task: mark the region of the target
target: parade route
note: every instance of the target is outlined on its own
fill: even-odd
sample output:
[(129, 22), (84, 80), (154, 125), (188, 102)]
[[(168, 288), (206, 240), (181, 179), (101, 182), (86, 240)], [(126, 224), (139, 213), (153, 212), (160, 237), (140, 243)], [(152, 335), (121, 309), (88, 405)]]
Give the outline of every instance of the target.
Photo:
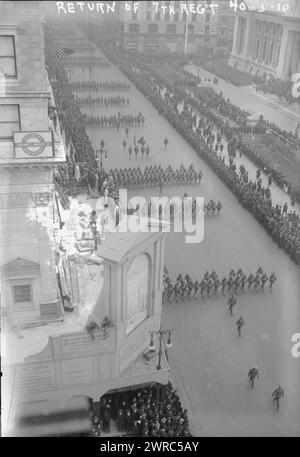
[[(196, 169), (202, 169), (203, 177), (200, 186), (175, 186), (162, 189), (162, 194), (169, 196), (188, 194), (222, 201), (223, 207), (220, 218), (205, 218), (205, 233), (203, 242), (197, 245), (184, 243), (184, 234), (166, 234), (166, 265), (172, 278), (181, 273), (189, 273), (194, 279), (202, 277), (206, 270), (215, 269), (220, 278), (228, 274), (231, 268), (241, 267), (248, 273), (256, 271), (260, 265), (269, 276), (274, 270), (278, 279), (272, 293), (249, 293), (238, 297), (238, 303), (232, 319), (226, 306), (228, 297), (221, 297), (163, 305), (163, 323), (166, 328), (175, 328), (173, 348), (169, 352), (171, 378), (181, 397), (184, 406), (188, 409), (192, 434), (199, 436), (300, 436), (300, 359), (291, 357), (292, 335), (300, 330), (300, 300), (299, 271), (286, 254), (276, 245), (250, 213), (240, 206), (237, 199), (195, 152), (133, 85), (128, 95), (131, 106), (122, 109), (122, 113), (141, 113), (146, 117), (145, 126), (130, 130), (129, 143), (143, 135), (151, 150), (149, 159), (129, 159), (128, 152), (123, 150), (124, 129), (107, 128), (88, 129), (93, 146), (98, 149), (102, 138), (108, 151), (108, 160), (104, 162), (105, 171), (115, 167), (133, 167), (160, 164), (165, 167), (171, 164), (173, 168), (193, 163)], [(93, 69), (92, 76), (87, 70), (75, 69), (72, 81), (88, 79), (128, 81), (116, 67), (103, 70)], [(287, 396), (281, 401), (281, 411), (277, 413), (271, 401), (271, 392), (281, 383)], [(247, 373), (254, 364), (259, 367), (260, 377), (253, 392), (248, 386)], [(283, 128), (291, 129), (291, 120), (274, 108), (276, 122)], [(241, 313), (246, 322), (241, 339), (237, 337), (234, 325)], [(131, 191), (129, 195), (155, 196), (160, 192), (156, 189)], [(104, 115), (104, 109), (88, 109), (89, 114)], [(168, 148), (164, 148), (163, 140), (166, 136), (169, 140)], [(252, 110), (262, 111), (255, 100)], [(234, 104), (236, 99), (230, 96)]]

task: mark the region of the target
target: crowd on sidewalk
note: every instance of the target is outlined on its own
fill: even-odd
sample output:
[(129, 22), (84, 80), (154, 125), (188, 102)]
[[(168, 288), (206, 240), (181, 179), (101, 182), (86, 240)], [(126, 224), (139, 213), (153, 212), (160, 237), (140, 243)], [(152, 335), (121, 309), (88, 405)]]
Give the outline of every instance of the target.
[(266, 93), (276, 95), (278, 96), (280, 100), (285, 100), (291, 105), (294, 103), (299, 103), (299, 98), (294, 98), (292, 89), (294, 84), (291, 79), (287, 80), (283, 80), (279, 78), (271, 77), (267, 79), (260, 76), (254, 76), (254, 82), (256, 85), (256, 90), (261, 91), (265, 94)]

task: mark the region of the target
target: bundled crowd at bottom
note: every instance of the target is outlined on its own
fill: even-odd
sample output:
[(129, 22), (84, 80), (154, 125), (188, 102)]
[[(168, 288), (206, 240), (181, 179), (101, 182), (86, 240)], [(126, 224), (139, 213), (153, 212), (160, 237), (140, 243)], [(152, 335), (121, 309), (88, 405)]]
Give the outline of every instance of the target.
[(170, 382), (165, 386), (159, 384), (149, 386), (139, 389), (104, 395), (100, 401), (99, 408), (95, 407), (99, 412), (97, 413), (91, 409), (89, 414), (91, 418), (91, 436), (98, 437), (105, 433), (112, 433), (111, 421), (115, 422), (117, 429), (117, 434), (129, 436), (152, 437), (187, 437), (191, 436), (187, 410), (183, 409), (177, 392)]

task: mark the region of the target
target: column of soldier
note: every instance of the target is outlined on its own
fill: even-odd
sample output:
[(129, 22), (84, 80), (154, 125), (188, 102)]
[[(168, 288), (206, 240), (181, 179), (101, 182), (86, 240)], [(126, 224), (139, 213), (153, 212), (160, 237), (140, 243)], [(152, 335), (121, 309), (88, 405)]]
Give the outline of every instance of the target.
[[(293, 210), (287, 213), (278, 217), (278, 212), (272, 204), (272, 201), (266, 197), (269, 192), (268, 188), (259, 190), (253, 186), (253, 181), (245, 182), (247, 175), (239, 176), (236, 171), (236, 165), (232, 162), (227, 167), (224, 156), (219, 159), (218, 152), (212, 147), (214, 139), (213, 127), (217, 128), (227, 139), (233, 138), (233, 134), (230, 127), (220, 119), (214, 117), (213, 112), (202, 106), (196, 104), (197, 109), (203, 112), (199, 124), (194, 131), (196, 122), (198, 122), (189, 105), (195, 105), (195, 100), (183, 95), (171, 97), (167, 88), (163, 95), (158, 95), (156, 82), (152, 82), (148, 75), (147, 79), (142, 79), (141, 74), (138, 79), (147, 85), (147, 95), (150, 91), (148, 85), (150, 84), (155, 96), (151, 101), (160, 109), (158, 105), (160, 101), (158, 97), (160, 96), (162, 100), (164, 112), (169, 120), (182, 135), (201, 155), (233, 191), (237, 196), (241, 204), (254, 214), (258, 221), (264, 226), (266, 230), (296, 263), (300, 261), (297, 256), (300, 246), (300, 218)], [(240, 152), (248, 154), (248, 146), (238, 141), (234, 147), (238, 147)], [(184, 107), (183, 111), (179, 112), (178, 107), (183, 98), (184, 102)], [(274, 172), (272, 172), (269, 182), (275, 177)], [(170, 105), (170, 111), (169, 113), (168, 104)], [(196, 133), (201, 136), (195, 136)]]
[(71, 87), (73, 91), (78, 92), (96, 91), (96, 92), (100, 91), (129, 92), (131, 87), (129, 83), (118, 81), (94, 81), (88, 80), (90, 81), (76, 81), (71, 83)]
[[(145, 66), (141, 57), (135, 56), (128, 56), (125, 62), (121, 53), (116, 49), (110, 48), (110, 42), (102, 43), (98, 45), (104, 46), (109, 57), (144, 94), (156, 107), (159, 111), (165, 115), (174, 126), (174, 128), (178, 128), (177, 120), (169, 110), (165, 102), (169, 97), (161, 97), (157, 90), (157, 84), (167, 87), (166, 96), (170, 93), (174, 94), (174, 85), (161, 77), (152, 71), (149, 65)], [(202, 97), (201, 103), (181, 91), (179, 98), (185, 97), (189, 104), (198, 104), (203, 115), (211, 122), (229, 139), (234, 135), (243, 133), (244, 129), (248, 132), (247, 113), (240, 109), (224, 98), (222, 93), (217, 94), (212, 90), (208, 91), (202, 89), (197, 93), (197, 97)], [(272, 178), (282, 188), (285, 180), (281, 174), (279, 169), (275, 169), (272, 163), (264, 159), (251, 145), (244, 143), (241, 138), (238, 147), (258, 166), (265, 169), (267, 174), (272, 176)], [(183, 69), (183, 65), (174, 65), (174, 72), (177, 68), (179, 74), (183, 74), (186, 81), (192, 81), (199, 82), (197, 78)], [(291, 185), (288, 190), (292, 198), (300, 198), (299, 191)], [(284, 136), (287, 132), (281, 132), (277, 125), (276, 127), (277, 132)], [(185, 131), (183, 136), (188, 140), (190, 132)], [(231, 121), (239, 126), (235, 129), (230, 126)], [(291, 133), (286, 136), (291, 139)], [(206, 161), (209, 157), (204, 157)]]
[(121, 435), (148, 437), (186, 437), (191, 436), (189, 428), (188, 414), (186, 409), (183, 409), (178, 395), (170, 382), (164, 388), (163, 386), (160, 400), (157, 399), (157, 386), (150, 386), (139, 389), (107, 395), (101, 398), (100, 403), (100, 410), (99, 414), (90, 412), (91, 421), (92, 425), (91, 430), (91, 436), (100, 437), (102, 433), (111, 433), (111, 421), (115, 421), (117, 428), (117, 433)]
[[(137, 57), (124, 60), (122, 54), (112, 46), (108, 39), (103, 45), (111, 59), (135, 84), (140, 91), (150, 100), (160, 113), (165, 116), (178, 132), (184, 137), (226, 184), (237, 196), (241, 204), (249, 209), (265, 226), (270, 231), (274, 239), (278, 232), (282, 233), (282, 219), (273, 218), (273, 208), (266, 206), (260, 197), (254, 193), (252, 198), (252, 192), (245, 189), (244, 182), (239, 182), (238, 176), (232, 168), (227, 166), (217, 155), (216, 151), (206, 145), (202, 138), (202, 132), (196, 136), (191, 127), (192, 122), (182, 122), (177, 109), (172, 102), (173, 96), (177, 98), (168, 84), (148, 67), (145, 67)], [(220, 100), (213, 101), (208, 98), (207, 103), (198, 104), (202, 113), (211, 125), (217, 127), (227, 140), (237, 133), (223, 117), (221, 113), (217, 113)], [(270, 164), (262, 159), (250, 145), (239, 142), (239, 148), (259, 166), (265, 169), (280, 186), (282, 182), (282, 177)], [(295, 238), (295, 243), (299, 245), (299, 223), (295, 221), (295, 216), (288, 216), (289, 223), (298, 224), (298, 231), (293, 229), (293, 233), (298, 233)], [(280, 386), (273, 392), (272, 397), (277, 403), (284, 394)], [(254, 368), (249, 371), (249, 380), (258, 375), (258, 370)], [(167, 90), (162, 94), (157, 89), (157, 84), (167, 85)], [(285, 235), (282, 241), (285, 247), (287, 241), (292, 240), (293, 234), (288, 232), (286, 239)], [(276, 277), (274, 274), (269, 285), (271, 290)], [(185, 94), (186, 101), (192, 104), (193, 100)], [(221, 102), (227, 108), (225, 99)], [(243, 127), (239, 125), (238, 129), (241, 131)], [(240, 114), (234, 108), (233, 112)], [(183, 98), (179, 95), (179, 101)]]
[(104, 58), (98, 57), (94, 57), (94, 56), (91, 58), (87, 56), (79, 56), (77, 57), (67, 57), (65, 60), (65, 66), (68, 67), (80, 68), (85, 68), (88, 66), (96, 67), (101, 68), (107, 68), (111, 67), (111, 65), (109, 61), (108, 61)]
[(144, 170), (142, 171), (141, 167), (125, 168), (110, 170), (109, 174), (112, 176), (119, 187), (132, 188), (142, 187), (142, 188), (150, 186), (150, 187), (157, 186), (161, 183), (165, 186), (169, 185), (190, 184), (200, 184), (203, 175), (201, 170), (197, 171), (192, 164), (187, 168), (181, 165), (179, 169), (173, 169), (170, 164), (168, 167), (164, 168), (160, 165), (154, 165), (146, 166)]
[(122, 114), (118, 111), (117, 115), (111, 115), (107, 116), (107, 115), (96, 116), (85, 114), (83, 114), (83, 118), (85, 125), (89, 126), (106, 127), (115, 127), (118, 129), (125, 126), (132, 127), (139, 127), (144, 126), (145, 118), (141, 112), (136, 115), (128, 114)]
[(224, 297), (227, 293), (231, 297), (247, 291), (264, 292), (267, 285), (271, 292), (273, 285), (277, 278), (274, 272), (269, 276), (259, 267), (257, 271), (248, 275), (240, 268), (236, 271), (232, 268), (229, 275), (220, 280), (217, 274), (214, 270), (210, 273), (207, 271), (201, 280), (193, 280), (189, 274), (183, 275), (179, 274), (175, 281), (170, 278), (167, 267), (164, 268), (164, 283), (163, 298), (165, 302), (166, 298), (170, 303), (175, 299), (176, 302), (183, 301), (187, 298), (197, 300), (200, 292), (201, 299), (210, 298), (213, 296), (218, 297), (219, 289)]
[(117, 106), (126, 107), (124, 106), (129, 106), (130, 102), (129, 98), (122, 97), (118, 94), (119, 95), (108, 97), (98, 97), (100, 96), (94, 97), (90, 95), (86, 97), (76, 97), (76, 103), (77, 103), (79, 107), (87, 107), (91, 108), (98, 107), (104, 107), (106, 108), (110, 106), (116, 107)]

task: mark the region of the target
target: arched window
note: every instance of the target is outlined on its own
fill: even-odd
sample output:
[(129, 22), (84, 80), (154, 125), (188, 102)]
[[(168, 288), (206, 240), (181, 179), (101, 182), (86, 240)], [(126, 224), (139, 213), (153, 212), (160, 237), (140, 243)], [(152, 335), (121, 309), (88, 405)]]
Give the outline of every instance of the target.
[(130, 333), (134, 329), (149, 316), (150, 298), (150, 257), (146, 254), (141, 254), (133, 260), (128, 270), (127, 279), (127, 317), (126, 334)]

